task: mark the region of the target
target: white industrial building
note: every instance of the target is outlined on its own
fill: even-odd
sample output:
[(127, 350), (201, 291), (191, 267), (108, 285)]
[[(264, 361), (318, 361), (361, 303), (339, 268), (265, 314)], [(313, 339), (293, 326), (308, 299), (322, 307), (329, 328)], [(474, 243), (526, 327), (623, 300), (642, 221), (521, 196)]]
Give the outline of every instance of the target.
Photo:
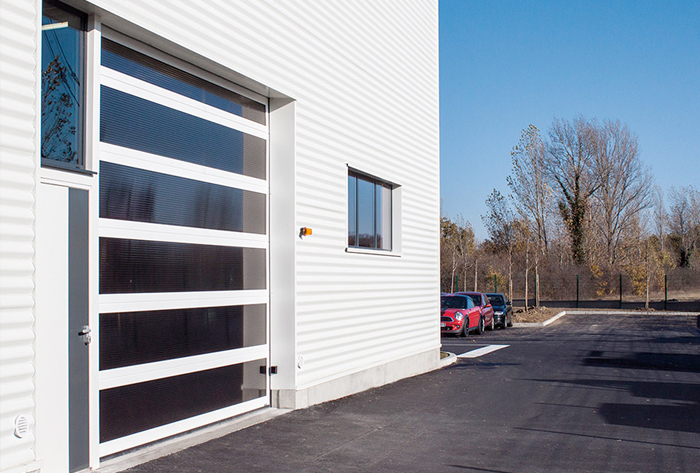
[(62, 472), (99, 469), (100, 462), (124, 451), (258, 409), (302, 408), (434, 369), (439, 366), (439, 179), (438, 0), (246, 0), (150, 1), (128, 0), (0, 0), (0, 472)]

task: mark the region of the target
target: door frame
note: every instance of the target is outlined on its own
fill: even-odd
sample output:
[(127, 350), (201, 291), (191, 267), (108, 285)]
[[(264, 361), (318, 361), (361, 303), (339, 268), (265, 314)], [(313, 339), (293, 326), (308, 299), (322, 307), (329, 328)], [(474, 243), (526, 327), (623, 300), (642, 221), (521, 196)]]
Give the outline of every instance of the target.
[[(266, 314), (267, 340), (264, 357), (269, 368), (270, 362), (270, 212), (270, 149), (269, 102), (267, 97), (222, 78), (197, 65), (187, 62), (110, 28), (106, 26), (101, 32), (101, 36), (217, 85), (221, 86), (264, 104), (268, 118), (263, 132), (260, 125), (242, 125), (241, 131), (264, 138), (266, 142), (266, 176), (265, 183), (267, 230), (265, 237), (266, 259), (265, 263), (266, 285), (264, 301), (251, 296), (244, 291), (234, 297), (227, 296), (231, 305), (241, 304), (266, 303)], [(260, 408), (271, 405), (271, 390), (269, 369), (266, 374), (266, 396), (223, 408), (101, 443), (98, 436), (95, 440), (96, 459), (93, 467), (99, 464), (99, 459), (132, 448), (136, 448), (158, 440)], [(161, 308), (178, 308), (182, 298), (176, 294), (164, 296), (156, 293), (156, 301), (153, 294), (102, 294), (97, 287), (94, 293), (96, 302), (94, 314), (97, 321), (100, 312), (137, 311), (143, 310), (144, 300)], [(105, 144), (100, 146), (98, 133), (94, 138), (94, 166), (98, 169), (101, 156), (107, 161), (160, 172), (162, 165), (157, 157), (154, 162), (144, 153), (125, 149), (120, 151), (116, 145)], [(101, 220), (97, 212), (94, 218), (95, 230), (95, 246), (99, 247), (99, 236), (133, 238), (128, 236), (133, 230), (129, 222)], [(119, 80), (128, 84), (135, 80), (127, 76), (119, 78), (120, 73), (104, 69), (98, 60), (94, 86), (98, 94), (103, 81), (110, 87), (119, 89)], [(111, 373), (96, 369), (94, 395), (98, 406), (100, 391), (125, 384), (127, 377), (115, 376)], [(203, 230), (183, 226), (176, 239), (182, 236), (187, 240), (195, 237), (202, 242)], [(243, 175), (238, 184), (240, 188), (262, 192), (261, 184), (250, 183), (253, 179)], [(172, 174), (184, 177), (183, 170), (200, 171), (183, 161), (176, 166), (183, 167)], [(238, 349), (242, 358), (250, 358), (255, 347)], [(135, 372), (148, 367), (144, 366), (120, 368), (123, 372), (132, 371), (129, 375), (136, 376)], [(246, 237), (251, 248), (260, 246), (259, 237)], [(213, 301), (219, 300), (219, 296), (212, 291), (209, 302), (204, 302), (201, 306), (214, 306)], [(99, 411), (94, 414), (95, 432), (99, 432)], [(96, 281), (99, 274), (99, 258), (97, 256), (94, 271)], [(99, 131), (99, 112), (95, 118), (95, 129)], [(99, 188), (95, 200), (95, 207), (99, 210)], [(99, 58), (101, 52), (93, 51), (94, 56)], [(138, 382), (148, 381), (144, 375)], [(215, 354), (199, 356), (214, 358)], [(241, 120), (234, 115), (233, 121)], [(99, 105), (99, 94), (95, 102)], [(145, 94), (151, 88), (147, 85)], [(173, 168), (173, 161), (167, 166)], [(197, 179), (191, 175), (189, 179)], [(205, 244), (215, 244), (211, 241)]]
[[(35, 290), (36, 310), (36, 381), (37, 455), (44, 463), (44, 467), (52, 471), (80, 471), (90, 466), (91, 461), (94, 403), (92, 397), (96, 351), (93, 342), (85, 348), (73, 325), (77, 324), (94, 326), (91, 292), (94, 288), (93, 275), (90, 268), (94, 255), (94, 231), (90, 213), (94, 210), (92, 182), (88, 175), (78, 178), (83, 183), (67, 182), (54, 177), (63, 177), (61, 171), (42, 169), (37, 191), (37, 228), (35, 261), (37, 286), (40, 290)], [(82, 372), (75, 376), (70, 373), (75, 367), (71, 349), (79, 354)], [(79, 322), (71, 321), (77, 310), (83, 313)], [(81, 399), (76, 398), (76, 378), (82, 384), (77, 388)], [(75, 205), (76, 195), (80, 201), (79, 209)], [(76, 421), (81, 425), (81, 429), (75, 429)], [(80, 210), (83, 215), (76, 215), (76, 210)], [(75, 261), (81, 266), (76, 270)]]

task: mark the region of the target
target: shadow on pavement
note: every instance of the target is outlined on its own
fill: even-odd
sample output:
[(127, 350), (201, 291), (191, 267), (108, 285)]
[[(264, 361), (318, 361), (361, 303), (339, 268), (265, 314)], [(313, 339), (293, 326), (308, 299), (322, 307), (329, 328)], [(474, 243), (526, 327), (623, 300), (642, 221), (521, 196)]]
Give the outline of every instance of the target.
[(599, 411), (608, 424), (665, 430), (679, 432), (700, 433), (700, 404), (668, 406), (628, 404), (602, 404)]
[(641, 369), (682, 372), (700, 372), (700, 355), (684, 354), (644, 353), (646, 352), (636, 353), (629, 356), (619, 357), (605, 357), (599, 352), (591, 352), (591, 354), (583, 360), (583, 365), (588, 366), (630, 369)]
[[(700, 433), (700, 384), (666, 382), (601, 380), (593, 379), (565, 380), (547, 380), (539, 379), (534, 381), (593, 387), (594, 388), (627, 391), (632, 397), (640, 399), (640, 403), (602, 403), (597, 410), (608, 424), (674, 431), (681, 432)], [(674, 404), (658, 405), (659, 400), (669, 402)], [(650, 403), (652, 399), (658, 403)]]

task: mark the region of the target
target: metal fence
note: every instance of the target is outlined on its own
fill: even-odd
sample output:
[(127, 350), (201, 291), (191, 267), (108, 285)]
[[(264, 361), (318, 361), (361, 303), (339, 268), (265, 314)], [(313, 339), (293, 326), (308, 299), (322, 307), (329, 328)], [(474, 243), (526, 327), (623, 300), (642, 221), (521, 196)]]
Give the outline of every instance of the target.
[[(646, 287), (640, 287), (638, 280), (636, 286), (630, 277), (624, 273), (596, 275), (584, 271), (578, 275), (569, 269), (555, 274), (550, 273), (540, 276), (540, 305), (550, 307), (573, 308), (646, 309)], [(700, 311), (700, 271), (685, 268), (678, 268), (650, 283), (648, 309), (674, 311)], [(513, 274), (513, 293), (509, 295), (509, 285), (507, 277), (503, 275), (495, 275), (491, 276), (479, 275), (477, 282), (477, 290), (481, 292), (498, 292), (506, 294), (516, 306), (536, 306), (535, 293), (538, 283), (535, 279), (534, 272), (529, 272), (527, 289), (528, 297), (525, 301), (525, 274)], [(458, 290), (474, 290), (474, 278), (470, 275), (456, 276), (451, 282), (449, 278), (442, 282), (443, 291)]]

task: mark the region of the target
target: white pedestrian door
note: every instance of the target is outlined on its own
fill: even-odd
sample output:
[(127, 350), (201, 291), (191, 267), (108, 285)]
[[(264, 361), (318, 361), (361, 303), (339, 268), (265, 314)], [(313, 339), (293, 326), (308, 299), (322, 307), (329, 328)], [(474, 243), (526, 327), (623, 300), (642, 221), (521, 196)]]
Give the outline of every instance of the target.
[(37, 286), (42, 288), (37, 294), (36, 345), (37, 447), (38, 455), (45, 461), (44, 468), (48, 471), (81, 471), (89, 466), (89, 372), (88, 368), (90, 336), (88, 324), (89, 306), (89, 218), (88, 191), (55, 184), (39, 183), (37, 190)]
[(100, 76), (99, 254), (99, 346), (100, 456), (108, 455), (269, 404), (268, 349), (268, 132), (266, 99), (136, 43), (103, 40)]

